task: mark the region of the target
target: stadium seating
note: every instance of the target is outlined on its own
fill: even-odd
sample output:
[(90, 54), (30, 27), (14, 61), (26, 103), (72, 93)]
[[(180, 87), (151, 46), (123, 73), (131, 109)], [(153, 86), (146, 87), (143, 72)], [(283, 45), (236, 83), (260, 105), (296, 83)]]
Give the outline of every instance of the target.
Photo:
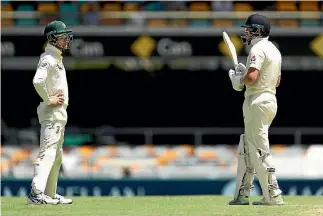
[(125, 11), (133, 12), (134, 11), (139, 11), (140, 9), (139, 5), (138, 3), (134, 3), (130, 2), (132, 3), (125, 3), (123, 9)]
[[(13, 26), (15, 22), (14, 21), (12, 18), (1, 18), (1, 26), (6, 27)], [(7, 3), (2, 3), (1, 6), (1, 11), (4, 12), (12, 12), (13, 10), (13, 6), (12, 8), (11, 4)]]
[(303, 26), (313, 26), (311, 27), (315, 26), (319, 26), (320, 24), (319, 20), (301, 20), (300, 25)]
[[(297, 11), (297, 7), (296, 2), (292, 1), (277, 1), (275, 6), (277, 11)], [(299, 24), (297, 20), (291, 19), (287, 19), (289, 20), (280, 20), (278, 21), (278, 25), (282, 27), (297, 27)]]
[(298, 21), (296, 20), (279, 20), (278, 22), (280, 26), (285, 28), (290, 27), (298, 27), (299, 25)]
[[(119, 145), (104, 145), (96, 147), (85, 145), (86, 146), (64, 147), (63, 168), (62, 176), (75, 178), (82, 177), (110, 178), (117, 179), (123, 177), (125, 170), (129, 170), (132, 178), (150, 178), (154, 177), (167, 178), (186, 178), (197, 177), (204, 178), (231, 177), (235, 175), (237, 163), (236, 158), (236, 150), (237, 146), (221, 145), (201, 145), (195, 147), (191, 145), (177, 145), (173, 146), (163, 145), (147, 145), (131, 146), (123, 144)], [(277, 169), (277, 176), (282, 177), (294, 178), (299, 177), (323, 177), (323, 170), (319, 168), (323, 165), (323, 160), (321, 156), (323, 153), (323, 144), (318, 144), (307, 146), (294, 145), (292, 146), (286, 146), (281, 145), (272, 145), (272, 152)], [(30, 145), (26, 147), (10, 146), (1, 146), (1, 173), (3, 177), (30, 178), (33, 172), (33, 165), (38, 153), (38, 146), (34, 145)]]
[(276, 4), (276, 10), (279, 11), (297, 11), (297, 6), (295, 1), (277, 1)]
[[(81, 13), (85, 13), (89, 11), (90, 4), (89, 3), (85, 3), (81, 5), (80, 6), (80, 11)], [(99, 4), (94, 2), (94, 4), (92, 1), (91, 5), (95, 5), (93, 6), (98, 10), (100, 9), (100, 5)]]
[[(202, 2), (192, 2), (190, 5), (190, 11), (210, 11), (210, 5), (208, 3)], [(210, 26), (210, 22), (209, 20), (201, 19), (197, 20), (195, 19), (190, 21), (191, 26), (196, 27), (206, 27)]]
[(151, 2), (144, 6), (144, 10), (147, 11), (163, 11), (164, 9), (163, 3), (159, 2)]
[(61, 13), (61, 17), (60, 17), (63, 22), (68, 25), (79, 25), (80, 23), (78, 18), (78, 14), (79, 10), (75, 4), (71, 3), (61, 3), (60, 5), (59, 12)]
[(302, 11), (319, 11), (319, 2), (317, 1), (300, 1), (299, 5), (299, 9)]
[(96, 2), (86, 3), (86, 2), (80, 5), (80, 9), (82, 20), (82, 24), (91, 25), (97, 25), (101, 22), (99, 20), (99, 16), (96, 12), (100, 10), (100, 4)]
[(170, 20), (168, 24), (169, 26), (184, 27), (189, 25), (189, 22), (187, 20), (183, 19), (173, 19), (175, 20)]
[(218, 27), (232, 27), (233, 25), (233, 21), (229, 20), (213, 20), (213, 26)]
[(210, 9), (211, 9), (209, 4), (205, 2), (192, 2), (190, 5), (190, 10), (193, 11), (210, 11)]
[[(107, 13), (113, 11), (121, 11), (122, 7), (120, 3), (118, 2), (114, 3), (110, 2), (112, 3), (105, 3), (102, 9), (101, 10), (102, 12), (106, 12)], [(102, 22), (103, 24), (108, 25), (118, 25), (122, 24), (122, 20), (120, 19), (104, 18), (103, 17)]]
[(153, 27), (163, 27), (167, 26), (167, 20), (161, 19), (150, 19), (152, 20), (148, 20), (148, 26)]
[[(234, 6), (234, 10), (238, 12), (251, 12), (253, 11), (253, 7), (248, 3), (235, 3)], [(243, 15), (238, 15), (238, 18), (241, 18), (241, 20), (235, 21), (235, 25), (238, 26), (240, 26), (244, 24), (246, 19), (247, 18)]]
[[(37, 20), (32, 18), (30, 19), (17, 19), (16, 21), (16, 25), (21, 26), (32, 26), (37, 25)], [(34, 9), (32, 5), (26, 4), (22, 4), (17, 7), (17, 11), (23, 11), (30, 12), (34, 11)]]
[[(142, 11), (158, 11), (173, 10), (175, 6), (167, 5), (167, 2), (142, 2), (132, 1), (114, 2), (110, 1), (92, 2), (79, 1), (67, 2), (35, 2), (31, 4), (30, 2), (20, 2), (2, 1), (1, 10), (5, 12), (20, 11), (37, 11), (44, 14), (39, 18), (32, 17), (24, 19), (2, 18), (2, 26), (34, 26), (38, 24), (43, 25), (55, 19), (60, 19), (69, 25), (78, 25), (82, 24), (91, 25), (98, 25), (100, 24), (113, 26), (126, 24), (131, 25), (142, 25), (146, 24), (151, 27), (179, 26), (182, 27), (188, 26), (199, 27), (217, 27), (219, 28), (235, 26), (240, 26), (244, 23), (246, 18), (244, 14), (238, 14), (238, 20), (229, 20), (223, 19), (219, 20), (205, 19), (151, 19), (147, 21), (137, 15), (128, 19), (119, 19), (104, 17), (101, 19), (97, 12), (102, 12), (106, 15), (114, 11), (125, 11), (129, 12)], [(323, 3), (319, 1), (287, 1), (280, 0), (272, 2), (268, 8), (279, 11), (307, 11), (323, 11)], [(276, 21), (272, 20), (272, 24), (283, 27), (316, 26), (323, 25), (322, 18), (319, 17), (311, 19), (301, 19), (297, 20), (293, 19), (280, 20)], [(217, 10), (210, 2), (193, 2), (182, 3), (179, 7), (183, 10), (195, 11), (199, 12)], [(239, 12), (251, 12), (259, 9), (254, 7), (253, 2), (240, 2), (238, 1), (233, 3), (233, 10)], [(89, 13), (89, 4), (95, 5), (93, 10)], [(81, 17), (77, 12), (81, 12)]]
[(248, 3), (235, 3), (234, 6), (235, 11), (253, 11), (253, 7)]
[(58, 16), (53, 13), (58, 12), (58, 8), (57, 4), (53, 3), (45, 2), (47, 3), (41, 2), (38, 4), (37, 11), (40, 12), (44, 13), (47, 15), (40, 18), (39, 23), (41, 25), (45, 25), (50, 22), (58, 18)]

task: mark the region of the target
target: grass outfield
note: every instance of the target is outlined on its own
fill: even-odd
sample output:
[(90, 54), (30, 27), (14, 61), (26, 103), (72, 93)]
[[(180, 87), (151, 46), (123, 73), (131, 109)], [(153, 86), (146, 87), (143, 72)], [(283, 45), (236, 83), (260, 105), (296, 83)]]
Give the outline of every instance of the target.
[[(44, 205), (40, 206), (30, 205), (26, 205), (26, 198), (13, 198), (1, 197), (1, 215), (4, 216), (91, 216), (180, 216), (209, 216), (213, 215), (226, 216), (304, 216), (323, 216), (323, 196), (285, 196), (286, 206), (226, 206), (231, 197), (219, 196), (188, 196), (152, 197), (73, 197), (74, 203), (71, 205)], [(258, 198), (252, 198), (253, 201)]]

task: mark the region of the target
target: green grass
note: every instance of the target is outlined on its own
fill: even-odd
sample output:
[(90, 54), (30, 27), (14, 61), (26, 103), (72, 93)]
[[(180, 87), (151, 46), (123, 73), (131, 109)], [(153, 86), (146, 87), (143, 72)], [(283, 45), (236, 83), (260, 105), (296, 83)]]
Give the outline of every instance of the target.
[[(317, 216), (323, 215), (323, 196), (285, 196), (286, 206), (226, 206), (231, 197), (219, 196), (187, 196), (155, 197), (151, 197), (73, 197), (74, 203), (71, 205), (48, 205), (36, 206), (26, 205), (26, 198), (13, 198), (1, 197), (2, 216), (80, 216), (176, 216), (209, 216), (213, 215), (226, 216)], [(252, 198), (253, 201), (259, 198)]]

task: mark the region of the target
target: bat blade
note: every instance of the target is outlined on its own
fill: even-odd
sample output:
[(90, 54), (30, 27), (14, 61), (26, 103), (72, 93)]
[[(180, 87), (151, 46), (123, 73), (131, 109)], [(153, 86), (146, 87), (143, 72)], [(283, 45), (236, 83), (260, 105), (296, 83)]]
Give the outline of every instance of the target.
[(230, 38), (226, 32), (223, 32), (223, 39), (230, 53), (230, 55), (232, 62), (235, 68), (238, 64), (237, 53), (235, 47)]

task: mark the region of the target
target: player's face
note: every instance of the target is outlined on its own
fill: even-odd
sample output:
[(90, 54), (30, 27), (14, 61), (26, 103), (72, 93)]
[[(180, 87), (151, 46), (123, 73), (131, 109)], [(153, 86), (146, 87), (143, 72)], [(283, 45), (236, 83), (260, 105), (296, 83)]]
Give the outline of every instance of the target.
[(244, 44), (248, 44), (249, 45), (251, 40), (250, 37), (251, 28), (247, 28), (249, 27), (245, 28), (244, 29), (244, 30), (241, 35), (242, 36), (240, 36)]
[(252, 28), (245, 28), (244, 33), (245, 31), (246, 36), (249, 37), (251, 36)]
[(260, 36), (261, 32), (261, 30), (256, 28), (255, 28), (246, 27), (244, 30), (243, 35), (242, 33), (241, 39), (243, 40), (243, 44), (244, 43), (250, 44), (251, 40)]
[(57, 37), (57, 44), (60, 48), (64, 49), (68, 49), (68, 48), (71, 38), (69, 35), (70, 34), (65, 34), (67, 33), (59, 35)]

